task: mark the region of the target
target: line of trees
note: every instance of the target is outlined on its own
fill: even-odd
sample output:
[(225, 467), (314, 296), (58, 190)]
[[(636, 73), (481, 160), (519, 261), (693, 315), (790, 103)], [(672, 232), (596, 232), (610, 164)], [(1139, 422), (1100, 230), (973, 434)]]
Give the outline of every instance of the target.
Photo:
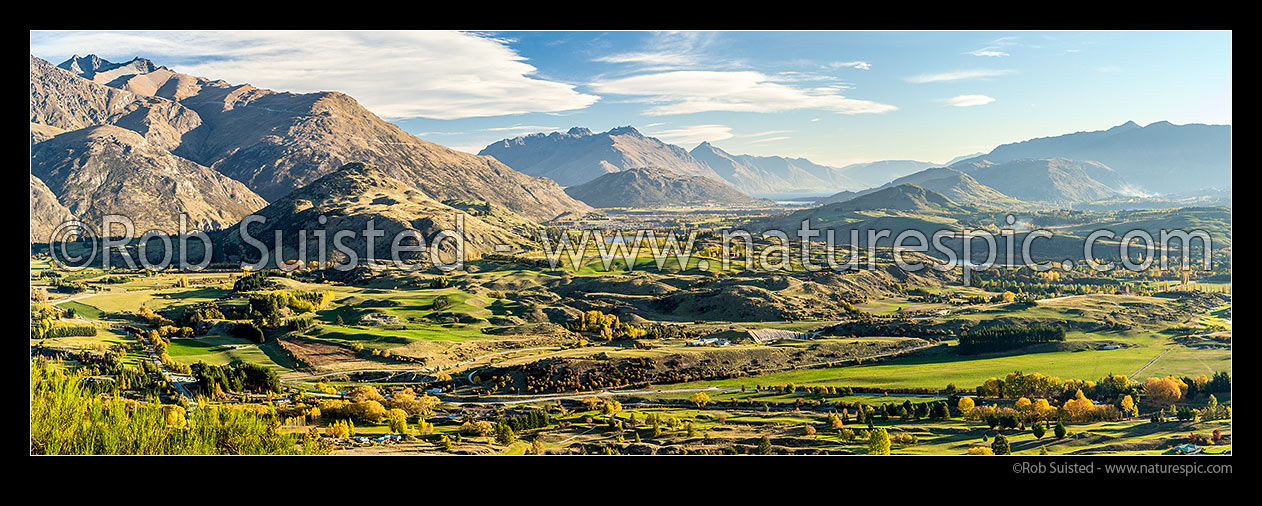
[(1062, 327), (1050, 325), (1036, 324), (1025, 326), (1006, 324), (975, 328), (960, 337), (958, 351), (962, 354), (972, 354), (1004, 351), (1023, 347), (1031, 345), (1052, 342), (1061, 342), (1065, 340), (1065, 332)]

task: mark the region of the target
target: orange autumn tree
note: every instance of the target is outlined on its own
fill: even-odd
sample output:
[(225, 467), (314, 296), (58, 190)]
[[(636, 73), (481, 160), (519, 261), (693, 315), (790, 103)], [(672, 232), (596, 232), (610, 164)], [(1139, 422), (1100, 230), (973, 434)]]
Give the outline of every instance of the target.
[(1087, 399), (1081, 390), (1077, 390), (1074, 399), (1065, 402), (1062, 408), (1068, 415), (1070, 420), (1079, 421), (1087, 421), (1094, 413), (1096, 408), (1094, 403), (1089, 399)]
[(1168, 376), (1164, 378), (1149, 377), (1146, 381), (1144, 387), (1144, 392), (1148, 399), (1155, 404), (1160, 405), (1166, 405), (1174, 403), (1180, 400), (1185, 394), (1189, 386), (1181, 380), (1172, 376)]

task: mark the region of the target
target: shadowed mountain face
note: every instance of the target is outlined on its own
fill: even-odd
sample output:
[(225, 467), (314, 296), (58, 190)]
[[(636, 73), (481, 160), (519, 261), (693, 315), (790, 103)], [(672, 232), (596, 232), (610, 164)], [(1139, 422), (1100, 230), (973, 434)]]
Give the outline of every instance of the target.
[(57, 197), (39, 178), (32, 174), (30, 178), (30, 204), (31, 232), (30, 239), (32, 243), (38, 243), (47, 242), (57, 226), (66, 221), (72, 219), (73, 215), (68, 208), (62, 205)]
[(1096, 161), (1113, 169), (1121, 177), (1145, 192), (1175, 193), (1205, 188), (1231, 188), (1230, 150), (1231, 144), (1231, 127), (1227, 125), (1206, 125), (1200, 124), (1176, 125), (1163, 121), (1141, 127), (1132, 121), (1103, 131), (1081, 132), (1002, 145), (985, 155), (960, 162), (955, 165), (983, 160), (1000, 163), (1029, 158), (1061, 158)]
[(681, 147), (665, 143), (653, 137), (646, 137), (630, 126), (615, 128), (603, 133), (593, 133), (585, 128), (575, 127), (564, 133), (558, 132), (547, 134), (538, 133), (497, 142), (486, 147), (478, 154), (491, 156), (513, 168), (529, 175), (549, 178), (564, 186), (583, 184), (607, 173), (629, 169), (650, 167), (667, 170), (678, 174), (705, 177), (720, 181), (724, 181), (711, 167), (696, 159)]
[(725, 207), (760, 206), (767, 202), (750, 197), (723, 183), (705, 177), (680, 175), (667, 170), (654, 168), (636, 168), (607, 174), (587, 183), (567, 188), (566, 192), (573, 197), (596, 207), (650, 207), (673, 206), (721, 206)]
[(245, 216), (267, 205), (266, 201), (240, 183), (208, 168), (172, 154), (133, 131), (110, 125), (103, 125), (66, 132), (32, 146), (31, 171), (70, 212), (97, 230), (104, 215), (115, 214), (127, 216), (135, 223), (137, 236), (152, 228), (172, 233), (178, 232), (179, 214), (187, 212), (189, 229), (220, 229), (233, 225)]
[(62, 64), (101, 80), (109, 78), (108, 87), (32, 56), (31, 121), (69, 130), (107, 123), (137, 132), (176, 155), (213, 169), (243, 183), (263, 197), (275, 200), (349, 162), (365, 162), (439, 200), (487, 201), (541, 222), (566, 212), (585, 212), (591, 208), (568, 197), (554, 182), (526, 176), (493, 159), (463, 153), (419, 139), (380, 119), (348, 96), (334, 92), (302, 94), (285, 93), (177, 74), (160, 67), (112, 64), (87, 57)]
[(954, 168), (962, 170), (984, 184), (1007, 195), (1026, 201), (1059, 204), (1067, 204), (1105, 199), (1123, 194), (1128, 185), (1109, 167), (1095, 162), (1052, 158), (1048, 159), (1023, 159), (997, 164), (985, 161), (957, 163)]
[[(306, 254), (309, 261), (317, 260), (320, 246), (315, 231), (325, 230), (325, 246), (329, 261), (337, 261), (332, 237), (340, 231), (350, 231), (354, 234), (340, 243), (353, 250), (360, 260), (366, 259), (369, 248), (364, 232), (371, 220), (374, 229), (384, 231), (385, 235), (374, 240), (372, 249), (375, 260), (391, 261), (391, 243), (398, 234), (410, 231), (422, 237), (427, 251), (441, 231), (455, 232), (462, 225), (467, 258), (473, 258), (482, 253), (496, 252), (496, 245), (509, 246), (505, 252), (518, 251), (525, 238), (481, 219), (472, 213), (435, 201), (417, 189), (377, 168), (359, 163), (351, 163), (272, 203), (255, 214), (265, 219), (262, 223), (251, 223), (248, 229), (250, 235), (263, 241), (270, 250), (275, 248), (275, 232), (281, 230), (284, 260), (295, 260), (301, 239), (307, 241)], [(238, 225), (222, 233), (223, 250), (230, 256), (257, 253), (256, 249), (243, 243)], [(439, 241), (443, 262), (455, 262), (455, 241)], [(400, 258), (429, 259), (428, 253), (418, 256), (408, 253)], [(417, 244), (410, 239), (404, 239), (403, 245)], [(321, 223), (321, 215), (327, 220)]]
[(858, 185), (843, 174), (841, 169), (817, 164), (803, 158), (790, 158), (774, 156), (764, 157), (748, 155), (733, 155), (707, 142), (703, 142), (690, 152), (694, 158), (710, 166), (721, 177), (743, 192), (750, 193), (766, 193), (817, 192), (844, 189), (859, 189)]

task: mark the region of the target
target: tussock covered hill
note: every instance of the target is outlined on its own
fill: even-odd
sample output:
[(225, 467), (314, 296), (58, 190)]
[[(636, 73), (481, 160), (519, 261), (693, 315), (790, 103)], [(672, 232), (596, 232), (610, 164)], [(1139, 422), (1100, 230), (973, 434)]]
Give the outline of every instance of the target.
[[(362, 262), (367, 256), (367, 241), (363, 233), (371, 219), (374, 229), (385, 231), (385, 236), (374, 239), (374, 259), (391, 262), (391, 241), (403, 231), (414, 231), (424, 239), (427, 253), (439, 231), (457, 231), (457, 215), (464, 215), (463, 226), (467, 259), (483, 253), (494, 252), (496, 244), (513, 247), (508, 253), (519, 252), (526, 239), (431, 198), (419, 190), (375, 167), (361, 163), (350, 163), (285, 196), (256, 213), (267, 221), (248, 225), (249, 235), (263, 241), (271, 251), (275, 246), (275, 231), (280, 230), (284, 247), (283, 258), (288, 261), (297, 258), (300, 230), (305, 230), (307, 260), (318, 260), (319, 242), (314, 231), (326, 230), (325, 242), (329, 261), (338, 260), (332, 237), (340, 231), (350, 231), (355, 233), (341, 243), (352, 249)], [(221, 233), (223, 252), (229, 259), (244, 254), (253, 261), (258, 251), (242, 241), (238, 225)], [(440, 244), (444, 262), (454, 262), (454, 241), (444, 240)], [(417, 258), (429, 260), (428, 254), (402, 253), (401, 259)], [(319, 223), (321, 215), (328, 219), (324, 224)], [(410, 239), (401, 244), (414, 245)]]
[(31, 174), (47, 185), (47, 189), (74, 215), (96, 229), (107, 213), (128, 216), (136, 226), (136, 237), (151, 228), (173, 233), (178, 232), (179, 214), (188, 213), (188, 226), (192, 229), (213, 230), (231, 226), (247, 215), (267, 205), (266, 201), (240, 183), (208, 168), (174, 155), (132, 130), (107, 125), (90, 127), (63, 133), (32, 146)]
[(606, 174), (588, 183), (567, 188), (565, 193), (594, 207), (651, 207), (674, 206), (763, 206), (768, 202), (750, 197), (724, 183), (700, 176), (684, 176), (663, 169), (651, 168), (637, 168)]
[(821, 207), (816, 209), (822, 210), (826, 208), (831, 211), (844, 212), (877, 210), (889, 210), (920, 213), (947, 213), (961, 210), (960, 206), (955, 202), (939, 193), (913, 184), (904, 184), (871, 193), (846, 201)]

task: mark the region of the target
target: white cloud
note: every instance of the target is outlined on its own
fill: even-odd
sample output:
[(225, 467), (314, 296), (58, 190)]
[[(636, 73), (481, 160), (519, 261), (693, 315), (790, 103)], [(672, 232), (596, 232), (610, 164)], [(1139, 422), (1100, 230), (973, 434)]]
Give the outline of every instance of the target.
[(779, 136), (773, 137), (760, 139), (751, 141), (748, 142), (751, 144), (755, 144), (772, 142), (790, 139), (790, 136)]
[(982, 48), (964, 53), (981, 57), (1007, 57), (1011, 55), (1003, 48), (1020, 45), (1017, 41), (1019, 37), (1011, 36), (997, 38), (988, 43)]
[(753, 112), (774, 112), (804, 109), (826, 110), (844, 114), (881, 113), (896, 110), (895, 106), (864, 100), (846, 98), (833, 89), (801, 89), (781, 83), (762, 73), (753, 71), (674, 71), (648, 74), (593, 82), (590, 86), (600, 93), (641, 97), (638, 101), (655, 104), (644, 113), (650, 115), (685, 114), (712, 111)]
[(563, 127), (550, 126), (518, 125), (513, 126), (499, 127), (494, 127), (482, 129), (482, 131), (491, 132), (526, 132), (530, 133), (541, 132), (549, 132), (561, 130)]
[(996, 101), (996, 99), (985, 95), (975, 94), (969, 95), (960, 95), (946, 100), (946, 103), (952, 106), (959, 107), (968, 107), (988, 104)]
[(645, 50), (612, 54), (594, 58), (593, 61), (605, 63), (638, 65), (643, 70), (652, 69), (659, 70), (695, 67), (708, 59), (702, 57), (702, 50), (713, 41), (715, 34), (711, 32), (686, 31), (680, 32), (664, 31), (666, 32), (654, 32)]
[(706, 141), (712, 142), (729, 139), (735, 136), (731, 131), (731, 127), (717, 124), (706, 124), (689, 126), (652, 133), (650, 135), (671, 143), (690, 145)]
[(1011, 55), (1009, 53), (997, 50), (997, 48), (987, 47), (965, 53), (976, 56), (997, 57), (1006, 57)]
[(965, 70), (932, 74), (924, 74), (906, 79), (913, 83), (926, 83), (973, 79), (995, 77), (1012, 73), (1012, 70), (992, 69), (977, 69), (973, 70)]
[(759, 137), (763, 137), (773, 135), (791, 133), (795, 130), (770, 130), (772, 131), (767, 131), (750, 134), (745, 134), (740, 137), (748, 137), (752, 138)]
[(871, 70), (871, 64), (864, 61), (853, 61), (851, 62), (833, 62), (828, 64), (828, 67), (835, 68), (853, 68), (861, 70)]
[(578, 92), (573, 85), (538, 77), (537, 70), (502, 39), (472, 33), (428, 31), (391, 32), (383, 31), (355, 32), (241, 31), (87, 32), (31, 32), (31, 54), (64, 59), (72, 54), (94, 53), (111, 60), (142, 56), (180, 72), (283, 91), (306, 92), (337, 90), (348, 94), (378, 115), (390, 119), (417, 117), (451, 119), (582, 109), (596, 102), (600, 97)]

